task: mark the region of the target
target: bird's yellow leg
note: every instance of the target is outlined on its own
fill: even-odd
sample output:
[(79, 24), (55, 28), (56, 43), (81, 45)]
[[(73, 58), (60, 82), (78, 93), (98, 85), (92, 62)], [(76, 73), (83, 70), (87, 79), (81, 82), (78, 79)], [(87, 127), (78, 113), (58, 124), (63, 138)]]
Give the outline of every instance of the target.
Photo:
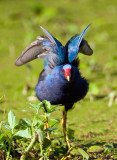
[[(48, 127), (49, 129), (48, 117), (46, 116), (47, 110), (44, 102), (43, 106), (45, 110), (44, 118), (45, 118), (46, 123), (44, 127), (44, 129), (45, 131)], [(47, 132), (47, 137), (50, 141), (50, 134), (51, 133)]]
[[(48, 117), (46, 115), (46, 111), (44, 117), (45, 117), (46, 123), (44, 127), (44, 129), (45, 131), (48, 127), (49, 129)], [(50, 141), (50, 134), (51, 133), (47, 132), (47, 137)]]
[(67, 111), (64, 110), (63, 113), (63, 117), (61, 121), (62, 127), (63, 127), (63, 131), (66, 143), (67, 143), (68, 149), (70, 149), (70, 144), (69, 139), (67, 134), (66, 125), (67, 115)]

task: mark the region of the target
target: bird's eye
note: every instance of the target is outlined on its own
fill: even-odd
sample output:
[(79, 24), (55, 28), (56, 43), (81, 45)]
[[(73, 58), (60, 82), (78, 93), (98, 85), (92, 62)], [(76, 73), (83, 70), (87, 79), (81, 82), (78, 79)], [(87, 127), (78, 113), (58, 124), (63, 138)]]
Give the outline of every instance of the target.
[(64, 69), (60, 70), (63, 72), (64, 72)]

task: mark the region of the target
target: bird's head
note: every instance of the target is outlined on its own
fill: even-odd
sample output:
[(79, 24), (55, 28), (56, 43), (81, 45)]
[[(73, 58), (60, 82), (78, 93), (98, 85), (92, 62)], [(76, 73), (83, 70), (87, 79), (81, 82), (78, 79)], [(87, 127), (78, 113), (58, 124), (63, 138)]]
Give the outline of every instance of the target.
[(72, 66), (69, 64), (67, 64), (63, 66), (61, 71), (64, 72), (64, 75), (68, 82), (70, 81), (71, 75), (71, 70)]

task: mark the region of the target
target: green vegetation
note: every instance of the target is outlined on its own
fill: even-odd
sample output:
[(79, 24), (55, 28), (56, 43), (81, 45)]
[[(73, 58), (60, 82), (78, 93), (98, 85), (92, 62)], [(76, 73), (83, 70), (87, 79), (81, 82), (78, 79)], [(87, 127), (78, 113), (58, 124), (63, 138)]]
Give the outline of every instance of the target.
[[(61, 121), (58, 119), (51, 119), (50, 115), (57, 110), (57, 106), (51, 106), (49, 102), (45, 101), (44, 101), (40, 103), (36, 105), (37, 104), (30, 104), (34, 112), (33, 118), (32, 120), (24, 119), (20, 119), (18, 123), (17, 123), (15, 114), (11, 111), (8, 114), (8, 124), (5, 122), (1, 121), (0, 134), (0, 142), (1, 158), (3, 159), (5, 158), (6, 160), (13, 159), (21, 159), (19, 160), (33, 159), (45, 160), (48, 159), (58, 159), (58, 158), (62, 160), (67, 158), (68, 157), (72, 158), (71, 151), (76, 147), (71, 147), (68, 151), (66, 145), (61, 146), (62, 143), (60, 139), (64, 139), (61, 137), (57, 138), (54, 133), (53, 138), (50, 138), (50, 134), (57, 129), (55, 125)], [(89, 158), (89, 155), (82, 149), (77, 147), (77, 151), (84, 157), (82, 158)], [(2, 130), (4, 126), (10, 132)], [(40, 114), (40, 110), (43, 110), (43, 114)]]
[[(117, 67), (116, 63), (117, 57), (116, 53), (117, 47), (117, 34), (116, 30), (117, 22), (116, 18), (117, 4), (116, 0), (107, 1), (103, 0), (91, 1), (93, 0), (81, 0), (77, 1), (73, 0), (59, 1), (47, 0), (49, 1), (37, 0), (30, 1), (26, 0), (21, 1), (13, 0), (1, 0), (0, 3), (0, 121), (7, 121), (7, 115), (11, 109), (16, 115), (17, 122), (21, 119), (27, 118), (28, 120), (32, 120), (34, 112), (27, 107), (29, 102), (37, 104), (38, 102), (35, 96), (34, 88), (37, 82), (39, 73), (40, 73), (43, 67), (43, 62), (40, 60), (36, 60), (27, 65), (20, 67), (14, 67), (14, 61), (23, 49), (36, 39), (36, 37), (43, 34), (39, 26), (42, 26), (48, 30), (58, 39), (64, 44), (74, 35), (81, 32), (87, 25), (91, 23), (91, 25), (85, 37), (95, 52), (91, 57), (79, 54), (80, 62), (80, 70), (83, 76), (89, 80), (90, 84), (89, 91), (85, 99), (75, 104), (74, 110), (69, 111), (68, 116), (68, 131), (73, 148), (71, 149), (70, 153), (66, 153), (64, 144), (61, 139), (62, 133), (62, 128), (59, 123), (57, 130), (52, 135), (56, 140), (59, 147), (59, 153), (62, 157), (65, 152), (69, 159), (71, 154), (71, 159), (82, 159), (80, 147), (87, 152), (90, 158), (88, 159), (117, 159), (117, 91), (117, 87), (116, 83), (117, 75)], [(52, 113), (51, 118), (61, 119), (62, 115), (61, 113), (62, 107), (59, 107), (60, 110), (56, 111), (56, 114)], [(12, 134), (14, 134), (14, 128), (13, 132), (2, 134), (0, 133), (3, 137), (9, 134), (9, 143), (12, 143)], [(0, 149), (0, 160), (3, 155), (3, 149)], [(28, 141), (26, 145), (30, 143), (27, 139), (26, 141)], [(36, 159), (32, 155), (32, 159)]]

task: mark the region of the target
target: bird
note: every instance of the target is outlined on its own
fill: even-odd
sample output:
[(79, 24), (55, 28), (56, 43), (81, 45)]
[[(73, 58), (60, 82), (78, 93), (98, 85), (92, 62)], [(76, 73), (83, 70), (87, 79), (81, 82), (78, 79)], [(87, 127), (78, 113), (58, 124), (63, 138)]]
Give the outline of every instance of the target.
[(88, 81), (83, 77), (82, 76), (79, 70), (79, 61), (78, 54), (79, 52), (86, 55), (92, 55), (93, 51), (87, 41), (83, 38), (88, 29), (90, 25), (88, 25), (81, 34), (77, 34), (75, 35), (67, 42), (65, 46), (62, 45), (60, 41), (59, 41), (49, 32), (41, 26), (39, 27), (42, 29), (46, 36), (41, 36), (37, 37), (37, 40), (33, 42), (27, 47), (26, 48), (16, 60), (15, 63), (16, 66), (20, 66), (25, 64), (37, 58), (44, 60), (44, 68), (41, 72), (39, 76), (38, 82), (35, 88), (36, 95), (40, 102), (45, 100), (49, 101), (52, 105), (56, 105), (60, 104), (64, 106), (63, 117), (62, 119), (63, 131), (66, 143), (67, 143), (67, 147), (70, 148), (70, 144), (66, 129), (66, 125), (67, 115), (68, 110), (71, 109), (74, 104), (75, 103), (80, 100), (84, 98), (88, 91), (89, 85)]

